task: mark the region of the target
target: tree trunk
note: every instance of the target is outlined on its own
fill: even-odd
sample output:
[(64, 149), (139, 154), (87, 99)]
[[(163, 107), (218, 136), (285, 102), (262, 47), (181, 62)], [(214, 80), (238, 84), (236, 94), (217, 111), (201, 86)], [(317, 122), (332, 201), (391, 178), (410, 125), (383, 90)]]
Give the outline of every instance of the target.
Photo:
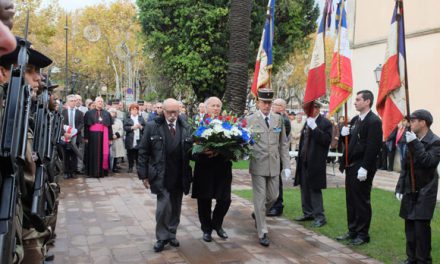
[(253, 0), (231, 0), (231, 2), (228, 25), (230, 34), (228, 58), (228, 70), (226, 82), (226, 90), (223, 99), (223, 101), (230, 110), (239, 116), (243, 114), (246, 104), (248, 80), (248, 65), (249, 43), (251, 20), (251, 13)]

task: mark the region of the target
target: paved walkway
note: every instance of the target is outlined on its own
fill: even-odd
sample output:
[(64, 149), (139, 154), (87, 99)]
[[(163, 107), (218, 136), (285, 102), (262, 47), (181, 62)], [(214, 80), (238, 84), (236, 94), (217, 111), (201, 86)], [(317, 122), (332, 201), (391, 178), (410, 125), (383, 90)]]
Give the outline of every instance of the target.
[[(96, 263), (108, 264), (119, 263), (220, 263), (224, 264), (247, 263), (327, 263), (345, 264), (381, 263), (375, 260), (359, 254), (344, 245), (289, 221), (281, 217), (268, 218), (271, 245), (267, 249), (258, 244), (254, 223), (250, 216), (252, 209), (252, 203), (235, 195), (225, 221), (224, 227), (230, 237), (225, 241), (213, 234), (214, 241), (208, 244), (201, 239), (202, 234), (200, 230), (195, 200), (185, 196), (183, 203), (181, 222), (178, 230), (179, 248), (172, 248), (168, 245), (162, 253), (154, 253), (152, 248), (155, 241), (154, 231), (155, 225), (155, 197), (146, 190), (134, 174), (118, 174), (100, 179), (81, 178), (66, 180), (61, 183), (62, 189), (59, 211), (56, 246), (51, 250), (55, 255), (55, 263), (67, 264)], [(246, 171), (234, 171), (233, 189), (250, 188), (250, 177)], [(329, 177), (330, 185), (343, 185), (343, 177), (337, 175)]]

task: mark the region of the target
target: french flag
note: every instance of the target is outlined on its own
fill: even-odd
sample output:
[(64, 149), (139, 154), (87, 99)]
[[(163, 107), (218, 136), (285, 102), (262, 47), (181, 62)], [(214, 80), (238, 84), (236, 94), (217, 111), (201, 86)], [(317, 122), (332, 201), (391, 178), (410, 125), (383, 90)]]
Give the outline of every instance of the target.
[(351, 52), (349, 42), (347, 24), (347, 18), (345, 4), (345, 0), (340, 0), (338, 4), (335, 18), (336, 38), (330, 73), (330, 80), (331, 86), (329, 110), (331, 116), (338, 111), (341, 106), (349, 99), (352, 93), (353, 81), (352, 77), (351, 56)]
[(329, 5), (331, 5), (331, 1), (326, 1), (326, 4), (323, 10), (323, 14), (318, 28), (317, 35), (315, 42), (312, 56), (308, 74), (307, 84), (304, 97), (304, 103), (305, 105), (312, 102), (322, 96), (326, 94), (326, 81), (325, 48), (325, 37), (327, 14), (329, 11)]
[(254, 75), (251, 89), (251, 93), (253, 94), (254, 98), (257, 98), (258, 93), (258, 89), (265, 87), (270, 87), (270, 72), (272, 68), (273, 64), (272, 50), (273, 46), (274, 28), (274, 20), (275, 0), (269, 0), (267, 10), (266, 18), (259, 49), (257, 56), (255, 67)]
[(392, 131), (403, 118), (406, 114), (405, 76), (405, 66), (406, 54), (404, 30), (404, 25), (403, 6), (400, 1), (396, 1), (391, 23), (391, 28), (388, 40), (384, 66), (383, 65), (378, 95), (378, 99), (376, 107), (378, 112), (382, 119), (383, 133), (384, 139), (387, 139)]

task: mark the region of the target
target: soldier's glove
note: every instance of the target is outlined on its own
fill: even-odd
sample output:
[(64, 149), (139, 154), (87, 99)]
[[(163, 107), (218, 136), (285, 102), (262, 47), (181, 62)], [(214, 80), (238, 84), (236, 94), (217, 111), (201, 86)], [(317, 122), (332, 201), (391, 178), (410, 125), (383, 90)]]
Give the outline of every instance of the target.
[(315, 119), (311, 117), (308, 117), (307, 120), (307, 124), (313, 131), (317, 126)]
[(291, 175), (291, 170), (289, 169), (284, 169), (284, 175), (286, 180), (290, 179)]
[(350, 127), (348, 126), (344, 126), (343, 128), (342, 126), (341, 132), (341, 136), (348, 136), (350, 133)]
[(411, 131), (407, 131), (406, 133), (405, 131), (406, 142), (409, 143), (414, 140), (418, 138), (417, 137), (415, 133)]
[(367, 170), (363, 169), (365, 168), (360, 167), (359, 171), (358, 169), (357, 179), (360, 181), (365, 181), (367, 178)]
[(400, 201), (402, 200), (403, 194), (399, 193), (396, 193), (395, 195), (397, 200)]

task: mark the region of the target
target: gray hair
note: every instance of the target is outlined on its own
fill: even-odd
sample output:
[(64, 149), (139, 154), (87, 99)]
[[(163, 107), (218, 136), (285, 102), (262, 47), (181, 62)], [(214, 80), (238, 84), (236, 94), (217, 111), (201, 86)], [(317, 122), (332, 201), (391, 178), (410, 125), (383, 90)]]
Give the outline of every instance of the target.
[(72, 100), (76, 100), (76, 95), (72, 94), (66, 96), (66, 101)]

